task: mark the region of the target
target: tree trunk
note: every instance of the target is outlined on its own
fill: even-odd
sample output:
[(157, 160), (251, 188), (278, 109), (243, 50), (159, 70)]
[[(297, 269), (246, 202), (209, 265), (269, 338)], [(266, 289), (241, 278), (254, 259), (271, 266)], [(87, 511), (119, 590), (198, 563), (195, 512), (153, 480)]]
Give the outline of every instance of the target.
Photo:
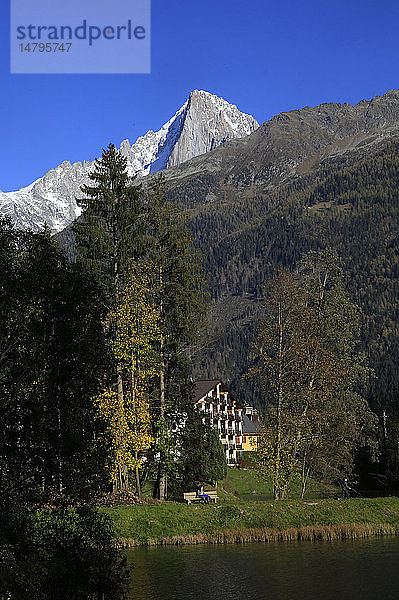
[(160, 463), (158, 464), (157, 477), (153, 490), (153, 498), (155, 499), (159, 499), (159, 490), (160, 472)]
[[(163, 364), (160, 373), (160, 419), (162, 430), (163, 430), (162, 435), (164, 434), (165, 430), (165, 386), (164, 369)], [(163, 452), (161, 450), (160, 457), (159, 482), (159, 498), (161, 501), (165, 500), (166, 482), (165, 461), (165, 457)]]
[(137, 463), (138, 459), (138, 453), (136, 450), (135, 454), (136, 464), (135, 470), (136, 484), (137, 497), (142, 498), (142, 492), (140, 478), (139, 467)]
[[(137, 433), (137, 415), (136, 392), (135, 364), (134, 356), (132, 354), (131, 365), (130, 381), (131, 391), (130, 390), (132, 403), (135, 411), (135, 419), (134, 426), (136, 435)], [(138, 463), (139, 459), (138, 452), (136, 449), (135, 453), (135, 464), (136, 462), (135, 470), (136, 490), (138, 498), (142, 498), (142, 492), (140, 478), (139, 465)]]
[(63, 492), (63, 478), (62, 474), (63, 468), (63, 462), (61, 456), (61, 444), (62, 446), (61, 437), (61, 412), (59, 406), (57, 409), (57, 414), (58, 436), (57, 461), (58, 473), (58, 491), (61, 495)]
[[(117, 388), (119, 417), (119, 426), (122, 430), (122, 424), (121, 426), (123, 411), (124, 413), (124, 399), (123, 388), (122, 369), (120, 364), (117, 365)], [(128, 477), (127, 468), (123, 459), (119, 468), (119, 486), (121, 490), (128, 488)], [(120, 449), (123, 455), (124, 447), (124, 443), (121, 439), (120, 445)]]
[(306, 466), (306, 456), (304, 456), (303, 459), (302, 463), (301, 482), (302, 486), (301, 491), (301, 499), (303, 499), (305, 494), (307, 484), (310, 470), (310, 468)]
[(279, 340), (278, 373), (278, 392), (277, 415), (276, 440), (276, 463), (274, 489), (274, 499), (279, 499), (281, 495), (280, 467), (281, 457), (281, 429), (282, 407), (282, 402), (283, 398), (282, 391), (282, 360), (283, 338), (282, 309), (280, 303), (278, 311)]
[[(162, 435), (165, 435), (165, 369), (164, 346), (164, 341), (163, 336), (161, 333), (160, 344), (160, 348), (161, 366), (159, 378), (160, 386), (160, 422), (162, 430)], [(160, 454), (159, 477), (159, 498), (161, 501), (165, 500), (166, 485), (165, 456), (163, 451), (161, 450)], [(162, 297), (164, 284), (163, 269), (162, 265), (159, 266), (159, 288), (161, 293), (160, 312), (162, 317), (163, 307)]]
[[(119, 236), (118, 224), (114, 212), (112, 227), (113, 261), (113, 273), (115, 296), (115, 304), (118, 305), (121, 297), (121, 270), (120, 257), (118, 252)], [(119, 424), (120, 432), (122, 429), (122, 418), (125, 409), (124, 404), (123, 371), (122, 366), (118, 361), (116, 369), (117, 373), (117, 392), (119, 416)], [(119, 486), (121, 490), (128, 488), (128, 469), (123, 458), (118, 466), (119, 480)], [(119, 333), (118, 326), (116, 326), (114, 341), (119, 342)], [(123, 457), (124, 451), (124, 441), (122, 438), (119, 445)], [(114, 211), (117, 211), (118, 198), (114, 195)], [(114, 183), (111, 181), (111, 189), (114, 193)]]

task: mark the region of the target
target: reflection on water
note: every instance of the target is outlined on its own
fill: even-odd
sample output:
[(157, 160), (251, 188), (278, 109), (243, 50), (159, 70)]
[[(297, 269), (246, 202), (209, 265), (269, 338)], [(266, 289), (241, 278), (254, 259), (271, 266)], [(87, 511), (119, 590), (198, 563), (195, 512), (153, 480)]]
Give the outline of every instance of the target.
[(397, 600), (399, 596), (399, 538), (372, 538), (347, 542), (317, 542), (251, 544), (228, 546), (192, 546), (139, 549), (129, 552), (129, 559), (134, 565), (131, 598), (138, 600), (223, 600), (231, 599), (241, 600)]

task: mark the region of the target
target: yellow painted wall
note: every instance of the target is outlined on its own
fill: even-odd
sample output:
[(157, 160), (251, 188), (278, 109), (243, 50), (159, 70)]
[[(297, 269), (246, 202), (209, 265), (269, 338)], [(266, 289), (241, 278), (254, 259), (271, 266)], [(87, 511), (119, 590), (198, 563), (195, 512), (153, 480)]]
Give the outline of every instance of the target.
[[(257, 435), (243, 435), (243, 443), (242, 445), (243, 451), (256, 451), (257, 449)], [(244, 436), (245, 438), (245, 443), (244, 440)]]

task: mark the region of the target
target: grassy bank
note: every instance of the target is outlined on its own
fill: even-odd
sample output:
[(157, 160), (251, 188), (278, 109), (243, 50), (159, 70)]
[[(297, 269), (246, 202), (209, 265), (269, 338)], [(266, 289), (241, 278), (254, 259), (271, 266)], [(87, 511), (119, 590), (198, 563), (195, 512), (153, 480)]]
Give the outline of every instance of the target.
[(352, 498), (348, 500), (337, 500), (338, 489), (315, 483), (311, 484), (308, 500), (299, 500), (299, 486), (292, 489), (292, 500), (272, 501), (272, 490), (270, 484), (262, 480), (255, 471), (231, 469), (226, 480), (218, 486), (219, 503), (211, 505), (193, 504), (188, 506), (180, 502), (166, 502), (162, 504), (148, 504), (100, 509), (112, 517), (118, 538), (127, 546), (165, 544), (228, 543), (259, 541), (310, 539), (337, 539), (363, 537), (374, 535), (395, 535), (399, 530), (399, 498), (394, 497), (380, 498)]
[(113, 518), (118, 537), (126, 546), (166, 544), (201, 543), (232, 543), (236, 542), (308, 539), (330, 539), (364, 537), (372, 535), (393, 535), (399, 531), (399, 499), (395, 497), (385, 498), (339, 500), (325, 499), (310, 503), (299, 501), (221, 503), (214, 505), (187, 505), (176, 503), (165, 503), (161, 505), (143, 505), (102, 509)]

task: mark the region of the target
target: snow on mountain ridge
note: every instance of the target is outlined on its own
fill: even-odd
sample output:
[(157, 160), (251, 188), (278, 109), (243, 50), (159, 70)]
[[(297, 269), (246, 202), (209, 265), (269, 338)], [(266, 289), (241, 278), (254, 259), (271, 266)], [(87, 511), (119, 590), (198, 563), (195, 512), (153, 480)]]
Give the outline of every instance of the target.
[[(121, 145), (120, 150), (130, 163), (129, 168), (131, 174), (137, 173), (144, 175), (162, 170), (171, 166), (175, 166), (197, 155), (211, 150), (226, 141), (248, 135), (258, 127), (258, 123), (252, 116), (240, 112), (236, 106), (229, 103), (225, 100), (202, 90), (194, 90), (187, 101), (165, 125), (157, 132), (150, 131), (145, 135), (138, 138), (134, 144), (130, 146), (129, 140), (124, 140)], [(182, 146), (181, 141), (186, 123), (194, 113), (194, 129), (191, 133), (190, 143), (186, 144), (185, 152), (177, 151), (176, 145)], [(206, 123), (203, 117), (207, 117)]]
[(159, 168), (151, 168), (153, 163), (160, 160), (161, 150), (165, 148), (165, 143), (171, 130), (176, 129), (176, 124), (180, 125), (181, 120), (186, 111), (189, 99), (184, 104), (167, 123), (166, 123), (156, 132), (149, 130), (144, 136), (138, 137), (136, 141), (131, 147), (128, 138), (121, 143), (120, 149), (121, 153), (127, 158), (129, 174), (135, 174), (146, 175), (152, 172), (162, 170), (167, 167), (166, 161), (159, 163)]
[[(143, 176), (172, 166), (176, 166), (195, 156), (210, 151), (226, 141), (248, 135), (260, 126), (252, 116), (240, 112), (236, 106), (229, 103), (225, 100), (202, 90), (193, 90), (188, 99), (169, 121), (156, 132), (150, 130), (145, 135), (138, 138), (132, 147), (127, 139), (120, 144), (120, 151), (128, 160), (128, 171), (130, 175), (138, 174)], [(81, 209), (77, 206), (75, 198), (81, 195), (80, 187), (90, 181), (88, 175), (92, 166), (92, 162), (72, 163), (65, 161), (28, 186), (12, 192), (0, 192), (0, 215), (9, 216), (18, 228), (39, 231), (45, 223), (54, 231), (58, 232), (72, 223), (81, 213)]]

